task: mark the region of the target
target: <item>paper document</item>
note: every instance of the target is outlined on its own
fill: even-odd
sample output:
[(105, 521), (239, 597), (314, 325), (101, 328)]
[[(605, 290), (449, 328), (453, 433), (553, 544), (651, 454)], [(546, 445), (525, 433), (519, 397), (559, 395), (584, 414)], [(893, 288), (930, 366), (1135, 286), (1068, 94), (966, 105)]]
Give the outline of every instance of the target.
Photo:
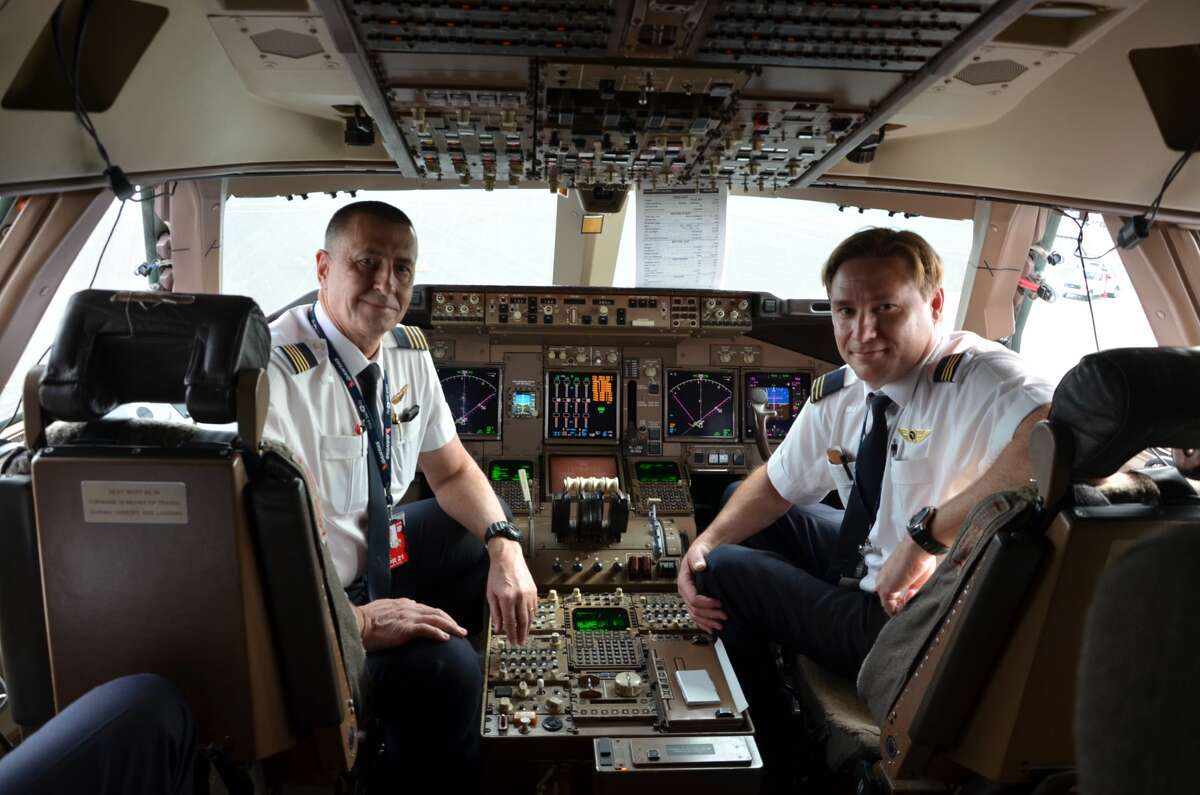
[(690, 289), (719, 289), (722, 284), (725, 246), (726, 188), (723, 184), (717, 189), (697, 192), (691, 188), (640, 191), (637, 195), (637, 255), (636, 286), (641, 287), (686, 287)]

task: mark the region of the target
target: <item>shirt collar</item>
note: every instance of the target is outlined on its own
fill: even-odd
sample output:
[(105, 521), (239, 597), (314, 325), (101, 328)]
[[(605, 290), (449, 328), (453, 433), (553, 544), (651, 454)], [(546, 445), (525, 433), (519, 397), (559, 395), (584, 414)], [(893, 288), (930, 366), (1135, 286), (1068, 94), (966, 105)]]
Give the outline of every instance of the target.
[(878, 390), (887, 395), (902, 410), (912, 399), (918, 384), (927, 366), (939, 353), (944, 346), (946, 341), (945, 336), (939, 332), (929, 354), (903, 377), (895, 381), (886, 384)]
[(372, 361), (378, 361), (379, 357), (378, 350), (374, 359), (369, 360), (360, 349), (343, 335), (329, 316), (322, 303), (319, 299), (314, 307), (317, 319), (328, 340), (351, 374), (356, 376)]

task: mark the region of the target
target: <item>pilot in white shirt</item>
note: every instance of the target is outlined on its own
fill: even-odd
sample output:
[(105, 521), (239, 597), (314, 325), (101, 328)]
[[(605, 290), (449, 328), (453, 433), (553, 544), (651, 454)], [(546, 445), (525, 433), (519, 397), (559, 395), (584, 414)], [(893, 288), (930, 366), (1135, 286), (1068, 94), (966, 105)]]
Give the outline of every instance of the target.
[[(383, 202), (356, 202), (335, 212), (326, 230), (324, 248), (316, 253), (319, 300), (287, 311), (272, 324), (273, 350), (269, 369), (270, 399), (265, 435), (289, 446), (315, 480), (332, 560), (355, 610), (366, 651), (371, 710), (381, 720), (385, 753), (371, 765), (372, 789), (393, 788), (415, 769), (437, 769), (448, 791), (474, 791), (478, 785), (481, 661), (467, 637), (482, 631), (489, 607), (493, 626), (518, 645), (525, 642), (536, 607), (536, 590), (523, 558), (518, 532), (482, 472), (460, 443), (420, 330), (398, 325), (410, 303), (417, 255), (416, 233), (407, 215)], [(436, 498), (401, 504), (419, 464)]]
[[(678, 575), (678, 588), (697, 624), (720, 633), (753, 710), (766, 765), (778, 773), (791, 763), (784, 739), (787, 709), (769, 642), (779, 642), (852, 679), (886, 621), (924, 584), (975, 504), (990, 493), (1023, 485), (1031, 476), (1027, 442), (1033, 426), (1046, 416), (1053, 389), (1027, 373), (1018, 354), (966, 332), (939, 333), (944, 300), (941, 261), (925, 240), (910, 232), (869, 228), (846, 239), (833, 252), (821, 273), (831, 300), (835, 341), (847, 366), (814, 380), (812, 397), (766, 465), (727, 491), (723, 510), (689, 548)], [(842, 511), (816, 502), (835, 488), (846, 510)]]

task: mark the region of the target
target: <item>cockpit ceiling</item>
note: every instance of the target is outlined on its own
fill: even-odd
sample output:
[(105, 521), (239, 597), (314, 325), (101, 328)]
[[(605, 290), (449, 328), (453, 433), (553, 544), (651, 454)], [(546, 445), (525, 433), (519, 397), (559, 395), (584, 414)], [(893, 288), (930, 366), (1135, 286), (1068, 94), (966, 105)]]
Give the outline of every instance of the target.
[[(319, 2), (332, 29), (343, 23), (353, 34), (385, 104), (370, 110), (398, 133), (388, 145), (400, 166), (426, 179), (517, 186), (526, 178), (546, 180), (551, 186), (712, 186), (721, 183), (781, 188), (809, 182), (882, 123), (875, 109), (952, 53), (987, 41), (1017, 19), (1027, 0), (937, 0), (933, 2), (831, 2), (775, 3), (573, 0), (569, 2), (441, 3), (346, 2), (342, 4)], [(838, 80), (842, 73), (862, 76), (862, 80)]]
[[(1195, 0), (1113, 0), (1065, 4), (1094, 10), (1086, 18), (1063, 20), (1037, 13), (1044, 0), (814, 0), (762, 3), (709, 0), (485, 0), (450, 3), (357, 2), (349, 0), (97, 0), (98, 10), (150, 1), (170, 12), (109, 108), (91, 116), (114, 161), (133, 177), (351, 171), (394, 175), (398, 185), (516, 187), (728, 185), (731, 190), (792, 196), (812, 185), (888, 186), (1131, 207), (1148, 203), (1178, 154), (1167, 148), (1128, 63), (1130, 49), (1196, 43), (1200, 6)], [(70, 112), (15, 109), (7, 104), (0, 111), (0, 193), (102, 183), (96, 150)], [(48, 23), (54, 4), (19, 0), (0, 7), (0, 91), (8, 91)], [(1167, 214), (1200, 214), (1200, 168), (1186, 168), (1162, 202)], [(346, 136), (356, 110), (375, 135)]]

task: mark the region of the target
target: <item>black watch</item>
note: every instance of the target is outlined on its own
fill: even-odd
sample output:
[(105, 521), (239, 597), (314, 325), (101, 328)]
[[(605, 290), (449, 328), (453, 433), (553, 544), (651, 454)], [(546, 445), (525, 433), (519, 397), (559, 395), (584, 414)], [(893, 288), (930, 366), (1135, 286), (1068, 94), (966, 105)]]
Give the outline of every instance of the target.
[(490, 525), (485, 529), (484, 538), (485, 544), (495, 537), (499, 536), (519, 543), (522, 539), (522, 534), (518, 528), (510, 522), (505, 520), (496, 522)]
[(914, 514), (909, 521), (907, 527), (909, 536), (921, 549), (932, 555), (943, 555), (950, 549), (936, 540), (932, 533), (932, 524), (937, 511), (935, 506), (926, 506)]

